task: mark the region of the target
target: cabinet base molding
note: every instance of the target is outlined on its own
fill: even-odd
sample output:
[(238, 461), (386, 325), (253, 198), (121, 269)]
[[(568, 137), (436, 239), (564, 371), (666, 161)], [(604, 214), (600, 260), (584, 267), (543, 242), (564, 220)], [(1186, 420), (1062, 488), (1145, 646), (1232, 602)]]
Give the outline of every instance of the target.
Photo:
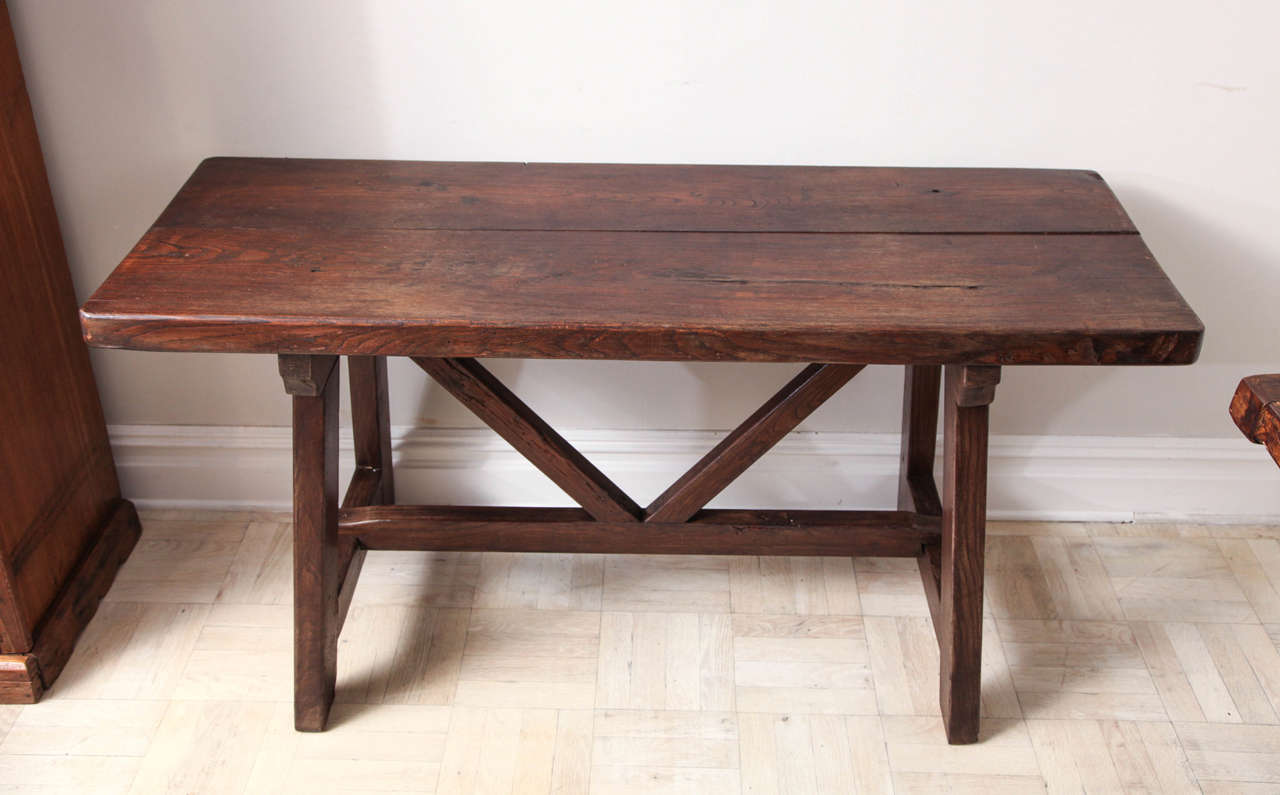
[(32, 651), (25, 653), (0, 655), (0, 704), (29, 704), (37, 702), (45, 690), (51, 687), (69, 659), (77, 639), (94, 615), (120, 567), (128, 557), (140, 536), (141, 528), (137, 513), (132, 503), (122, 499), (117, 502), (107, 517), (94, 542), (76, 566), (36, 631)]
[(37, 662), (34, 654), (2, 654), (0, 658), (0, 704), (34, 704), (40, 699), (44, 689)]

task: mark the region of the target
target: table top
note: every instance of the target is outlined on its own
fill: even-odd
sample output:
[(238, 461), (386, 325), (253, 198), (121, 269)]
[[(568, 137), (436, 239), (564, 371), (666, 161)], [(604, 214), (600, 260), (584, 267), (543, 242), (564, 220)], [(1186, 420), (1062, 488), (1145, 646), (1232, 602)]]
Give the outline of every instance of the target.
[(215, 158), (203, 162), (140, 242), (81, 309), (85, 337), (93, 345), (147, 350), (612, 359), (1031, 364), (1185, 364), (1197, 357), (1204, 327), (1151, 255), (1112, 192), (1095, 172), (1064, 170), (536, 164)]

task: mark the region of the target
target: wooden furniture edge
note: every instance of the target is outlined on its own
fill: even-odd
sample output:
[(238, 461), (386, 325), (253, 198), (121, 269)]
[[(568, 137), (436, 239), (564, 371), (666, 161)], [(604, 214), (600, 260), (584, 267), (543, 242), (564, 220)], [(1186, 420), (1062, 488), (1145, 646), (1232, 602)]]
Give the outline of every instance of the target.
[(1231, 417), (1246, 438), (1265, 447), (1280, 467), (1280, 374), (1264, 374), (1245, 377), (1241, 380), (1231, 401), (1229, 409)]
[(77, 564), (64, 587), (36, 629), (32, 651), (22, 654), (0, 655), (0, 703), (35, 703), (43, 691), (51, 687), (66, 665), (78, 638), (95, 614), (101, 601), (112, 584), (119, 569), (128, 558), (140, 536), (141, 526), (135, 507), (129, 500), (119, 499), (100, 527), (96, 540)]
[(1196, 363), (1203, 344), (1204, 324), (1172, 329), (1089, 333), (976, 332), (963, 337), (925, 330), (899, 332), (891, 338), (857, 339), (846, 333), (808, 329), (762, 331), (740, 328), (630, 329), (624, 332), (600, 324), (539, 329), (537, 349), (512, 339), (521, 329), (448, 323), (409, 329), (402, 324), (359, 321), (336, 325), (319, 318), (282, 321), (204, 317), (159, 318), (111, 311), (91, 297), (79, 310), (83, 334), (90, 347), (147, 351), (453, 358), (504, 358), (654, 361), (778, 362), (886, 365), (938, 365), (957, 364), (1097, 366), (1116, 365), (1176, 366)]
[(0, 704), (33, 704), (39, 702), (44, 690), (38, 664), (33, 654), (0, 654)]

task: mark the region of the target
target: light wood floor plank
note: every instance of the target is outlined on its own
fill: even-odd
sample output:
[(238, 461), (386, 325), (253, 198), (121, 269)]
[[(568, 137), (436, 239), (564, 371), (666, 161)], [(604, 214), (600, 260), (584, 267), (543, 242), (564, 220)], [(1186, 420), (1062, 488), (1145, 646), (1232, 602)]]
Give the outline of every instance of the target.
[(215, 598), (219, 603), (290, 604), (292, 591), (292, 524), (288, 521), (273, 522), (250, 522)]
[(1277, 589), (1277, 583), (1280, 579), (1280, 542), (1269, 539), (1218, 539), (1217, 544), (1258, 618), (1264, 622), (1280, 622), (1280, 593)]
[(0, 705), (0, 743), (4, 742), (12, 726), (21, 714), (23, 707), (19, 705)]
[(48, 701), (20, 714), (0, 743), (0, 755), (28, 755), (141, 757), (145, 754), (164, 715), (167, 703), (163, 701), (127, 701), (111, 700), (93, 701), (58, 699)]
[(816, 557), (743, 557), (731, 558), (729, 570), (732, 612), (749, 614), (856, 615), (862, 613), (852, 559)]
[(41, 756), (0, 756), (0, 779), (7, 795), (83, 795), (91, 792), (95, 795), (112, 795), (128, 793), (141, 763), (140, 759), (132, 757), (94, 756), (72, 756), (53, 758)]
[(603, 610), (608, 611), (701, 613), (706, 612), (726, 613), (731, 611), (730, 564), (734, 558), (724, 557), (661, 555), (608, 555), (605, 559), (603, 594)]
[(256, 606), (219, 604), (214, 606), (204, 624), (184, 667), (174, 692), (174, 698), (189, 700), (225, 700), (292, 701), (292, 606)]
[(366, 606), (352, 609), (340, 640), (337, 702), (444, 705), (451, 703), (459, 677), (470, 614), (467, 609), (385, 606)]
[(176, 792), (209, 793), (241, 792), (247, 787), (258, 751), (263, 745), (275, 705), (262, 702), (217, 701), (171, 701), (133, 782), (132, 793)]
[(1150, 538), (1117, 537), (1093, 539), (1126, 618), (1133, 621), (1244, 623), (1257, 623), (1258, 618), (1216, 541), (1211, 538)]
[(211, 608), (204, 604), (104, 602), (78, 642), (76, 648), (53, 689), (55, 696), (77, 699), (166, 699), (175, 697), (186, 667), (202, 633)]
[(1006, 718), (1021, 718), (1022, 712), (1018, 699), (1014, 680), (1000, 636), (997, 623), (990, 618), (984, 621), (984, 640), (982, 652), (982, 670), (981, 715), (985, 717)]
[(253, 766), (246, 793), (305, 793), (344, 791), (434, 792), (451, 714), (447, 707), (384, 705), (374, 709), (358, 704), (335, 704), (326, 733), (294, 733), (291, 704), (279, 704), (271, 719), (267, 733)]
[(595, 701), (596, 708), (637, 709), (725, 710), (734, 708), (732, 634), (731, 623), (724, 614), (636, 613), (605, 612), (602, 617)]
[(604, 555), (590, 555), (503, 553), (483, 553), (480, 560), (480, 571), (473, 606), (483, 608), (516, 608), (574, 610), (601, 610), (604, 569)]
[(1240, 713), (1197, 625), (1186, 623), (1169, 623), (1164, 625), (1164, 630), (1172, 645), (1178, 661), (1207, 720), (1221, 722), (1241, 722)]
[(938, 715), (937, 647), (914, 560), (885, 558), (721, 557), (369, 552), (340, 646), (337, 701), (326, 733), (292, 731), (291, 530), (287, 514), (170, 511), (148, 516), (149, 543), (102, 605), (55, 688), (35, 707), (0, 707), (0, 790), (18, 792), (543, 792), (552, 793), (707, 792), (1275, 792), (1280, 780), (1280, 526), (997, 524), (989, 534), (981, 738), (977, 746), (947, 746)]
[[(473, 609), (471, 614), (459, 671), (455, 704), (479, 707), (501, 707), (591, 709), (595, 700), (595, 681), (583, 673), (597, 661), (600, 649), (600, 613), (592, 611)], [(561, 660), (576, 660), (578, 668), (561, 666)]]
[(248, 527), (248, 522), (218, 522), (156, 521), (148, 524), (129, 558), (119, 571), (105, 599), (109, 601), (160, 603), (211, 603), (216, 599), (242, 543)]
[(1026, 727), (1021, 721), (1004, 719), (987, 719), (983, 721), (978, 744), (966, 746), (947, 745), (941, 730), (941, 719), (932, 717), (888, 716), (883, 718), (890, 767), (896, 773), (929, 773), (1000, 776), (1036, 777), (1040, 775), (1040, 767)]
[(1092, 543), (1084, 538), (1032, 537), (1031, 542), (1055, 606), (1056, 617), (1083, 620), (1118, 620), (1124, 618), (1124, 614), (1113, 590), (1105, 569)]
[(1179, 743), (1173, 726), (1165, 722), (1121, 722), (1107, 721), (1101, 725), (1110, 746), (1112, 759), (1126, 791), (1144, 791), (1171, 793), (1193, 793), (1197, 791), (1197, 784), (1184, 751)]
[(367, 554), (353, 599), (352, 606), (390, 606), (471, 608), (480, 574), (481, 552), (415, 552), (381, 551)]
[(937, 643), (928, 619), (921, 617), (878, 617), (866, 616), (865, 624), (879, 713), (883, 715), (938, 715), (937, 687), (938, 669)]
[(927, 617), (929, 613), (928, 605), (921, 587), (918, 568), (914, 560), (901, 558), (858, 558), (853, 560), (861, 612), (866, 615), (889, 616), (914, 616)]
[(992, 615), (1001, 619), (1047, 619), (1064, 618), (1057, 603), (1036, 550), (1033, 537), (1021, 536), (995, 536), (988, 538), (986, 548), (985, 609)]
[(875, 690), (867, 657), (863, 620), (855, 616), (813, 616), (794, 618), (780, 616), (736, 615), (733, 622), (734, 638), (734, 672), (738, 710), (747, 712), (790, 713), (875, 714)]
[(587, 759), (583, 751), (590, 735), (590, 712), (557, 710), (455, 707), (443, 751), (437, 793), (541, 793), (585, 791)]
[(1170, 719), (1176, 721), (1206, 720), (1205, 714), (1165, 626), (1153, 623), (1135, 622), (1132, 626), (1133, 633)]

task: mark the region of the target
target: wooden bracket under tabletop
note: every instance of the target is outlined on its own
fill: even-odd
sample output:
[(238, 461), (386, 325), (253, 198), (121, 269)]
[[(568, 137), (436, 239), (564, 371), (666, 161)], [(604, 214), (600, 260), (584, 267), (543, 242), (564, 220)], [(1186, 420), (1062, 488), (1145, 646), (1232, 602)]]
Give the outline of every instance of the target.
[(326, 384), (337, 363), (337, 357), (330, 355), (313, 355), (279, 354), (278, 359), (278, 369), (285, 386), (286, 393), (292, 396), (316, 397), (322, 394)]
[(1000, 366), (980, 365), (952, 365), (947, 367), (947, 387), (950, 398), (960, 407), (977, 407), (986, 406), (993, 402), (996, 388), (1001, 379), (1001, 370)]

